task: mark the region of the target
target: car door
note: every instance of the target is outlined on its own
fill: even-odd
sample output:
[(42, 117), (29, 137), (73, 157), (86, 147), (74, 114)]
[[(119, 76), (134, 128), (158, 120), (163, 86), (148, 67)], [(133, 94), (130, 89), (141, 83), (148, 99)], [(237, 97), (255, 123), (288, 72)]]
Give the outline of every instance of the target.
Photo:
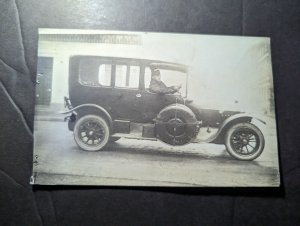
[(128, 120), (135, 122), (140, 122), (142, 117), (141, 114), (141, 91), (139, 86), (140, 72), (141, 68), (139, 64), (135, 62), (128, 62), (116, 61), (114, 67), (114, 72), (113, 79), (114, 77), (113, 91), (111, 94), (111, 99), (113, 100), (111, 103), (111, 111), (113, 115), (114, 119)]
[(144, 72), (144, 89), (142, 90), (140, 100), (141, 98), (141, 115), (143, 119), (144, 122), (152, 122), (153, 120), (162, 109), (168, 105), (176, 103), (176, 102), (177, 97), (180, 103), (181, 101), (181, 97), (175, 94), (159, 94), (151, 92), (149, 89), (152, 73), (151, 69), (149, 67), (145, 67)]

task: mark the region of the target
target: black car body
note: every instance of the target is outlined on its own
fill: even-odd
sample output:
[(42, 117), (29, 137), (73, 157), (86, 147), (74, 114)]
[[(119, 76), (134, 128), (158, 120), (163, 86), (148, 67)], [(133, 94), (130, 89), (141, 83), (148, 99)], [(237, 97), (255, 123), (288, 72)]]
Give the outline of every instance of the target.
[[(121, 137), (126, 137), (140, 139), (160, 140), (171, 145), (183, 145), (192, 142), (209, 142), (219, 144), (225, 144), (229, 153), (234, 157), (243, 160), (251, 160), (257, 158), (262, 152), (264, 148), (264, 137), (260, 130), (252, 122), (253, 116), (237, 111), (222, 111), (210, 109), (202, 109), (187, 98), (187, 91), (188, 69), (185, 65), (155, 60), (97, 56), (71, 56), (69, 63), (69, 98), (65, 98), (65, 103), (69, 110), (64, 114), (70, 114), (67, 118), (69, 122), (69, 129), (73, 131), (76, 143), (83, 149), (89, 151), (101, 150), (107, 142), (116, 140)], [(169, 94), (159, 94), (150, 91), (148, 85), (151, 79), (154, 68), (160, 70), (172, 82), (184, 83), (181, 93)], [(203, 139), (198, 137), (199, 130), (204, 130), (211, 134)]]

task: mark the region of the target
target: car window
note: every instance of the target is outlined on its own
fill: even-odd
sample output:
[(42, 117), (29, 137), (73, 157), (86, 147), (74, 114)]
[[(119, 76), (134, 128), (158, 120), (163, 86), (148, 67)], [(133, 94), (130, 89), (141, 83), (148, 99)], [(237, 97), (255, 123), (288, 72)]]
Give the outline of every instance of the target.
[(161, 76), (161, 80), (168, 86), (176, 86), (180, 85), (182, 86), (181, 90), (184, 94), (185, 93), (186, 83), (186, 74), (182, 72), (173, 70), (160, 70)]
[(100, 85), (105, 86), (110, 86), (111, 84), (111, 79), (112, 65), (110, 64), (102, 64), (99, 66), (98, 77), (98, 81)]
[(98, 80), (97, 76), (98, 74), (97, 70), (99, 65), (99, 60), (95, 59), (88, 58), (84, 58), (80, 60), (79, 69), (79, 81), (82, 85), (93, 86), (99, 86)]
[(80, 60), (79, 69), (79, 81), (82, 85), (99, 87), (102, 86), (110, 86), (111, 84), (111, 79), (112, 65), (107, 61), (103, 61), (98, 59), (88, 58), (84, 58)]
[(129, 87), (136, 88), (140, 87), (139, 86), (139, 80), (140, 70), (140, 66), (130, 66), (129, 75), (130, 76), (129, 83)]
[(152, 74), (151, 69), (148, 67), (146, 67), (145, 70), (145, 78), (144, 76), (145, 88), (148, 89), (149, 88)]
[[(186, 73), (180, 72), (181, 71), (163, 69), (159, 69), (161, 77), (161, 80), (165, 85), (169, 87), (172, 86), (176, 86), (181, 85), (181, 87), (180, 92), (184, 94), (186, 93), (186, 87), (187, 77)], [(148, 89), (150, 85), (152, 73), (150, 68), (146, 66), (145, 71), (145, 79), (144, 77), (145, 84), (145, 88)]]
[(138, 88), (139, 86), (139, 80), (140, 70), (140, 66), (128, 65), (116, 65), (116, 76), (115, 85), (116, 87), (127, 88)]

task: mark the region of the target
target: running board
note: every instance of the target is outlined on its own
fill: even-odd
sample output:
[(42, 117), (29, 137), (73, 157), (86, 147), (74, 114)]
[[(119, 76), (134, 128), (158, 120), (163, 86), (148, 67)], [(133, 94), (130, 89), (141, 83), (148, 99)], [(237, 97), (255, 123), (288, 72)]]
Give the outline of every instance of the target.
[(120, 137), (130, 139), (148, 140), (157, 141), (157, 139), (155, 138), (143, 137), (137, 133), (138, 134), (128, 134), (120, 133), (116, 133), (111, 136), (113, 137)]

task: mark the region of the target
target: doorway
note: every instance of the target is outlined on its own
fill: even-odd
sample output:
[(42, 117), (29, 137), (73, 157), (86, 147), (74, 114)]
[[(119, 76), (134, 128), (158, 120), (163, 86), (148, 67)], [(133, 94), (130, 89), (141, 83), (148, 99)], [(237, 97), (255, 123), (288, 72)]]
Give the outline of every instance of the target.
[(53, 58), (51, 57), (38, 57), (37, 73), (36, 98), (36, 104), (41, 105), (50, 105), (51, 101), (52, 87), (52, 82), (53, 62)]

